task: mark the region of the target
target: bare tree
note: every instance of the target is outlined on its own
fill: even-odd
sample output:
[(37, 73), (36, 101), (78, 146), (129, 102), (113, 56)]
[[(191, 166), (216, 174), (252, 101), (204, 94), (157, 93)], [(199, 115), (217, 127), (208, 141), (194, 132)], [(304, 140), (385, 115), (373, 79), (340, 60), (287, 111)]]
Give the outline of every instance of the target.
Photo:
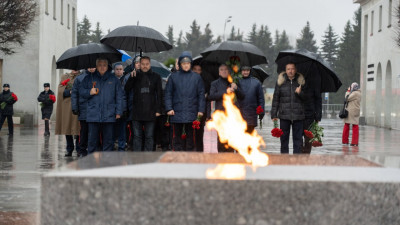
[(0, 0), (0, 51), (7, 55), (15, 53), (14, 49), (16, 46), (16, 44), (22, 46), (25, 38), (28, 33), (29, 26), (34, 19), (36, 15), (37, 10), (37, 5), (35, 0)]

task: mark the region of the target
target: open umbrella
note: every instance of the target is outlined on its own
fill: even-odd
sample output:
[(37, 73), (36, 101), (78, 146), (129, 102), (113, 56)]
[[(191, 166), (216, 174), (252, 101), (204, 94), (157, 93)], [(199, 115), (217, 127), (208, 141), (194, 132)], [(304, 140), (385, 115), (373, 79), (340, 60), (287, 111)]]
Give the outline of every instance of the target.
[(253, 66), (251, 70), (251, 75), (259, 80), (261, 83), (262, 84), (266, 78), (267, 78), (271, 75), (268, 75), (267, 73), (261, 65), (255, 65), (257, 66)]
[(96, 59), (100, 57), (108, 59), (109, 63), (113, 63), (116, 62), (121, 61), (122, 54), (118, 51), (109, 46), (103, 44), (95, 43), (91, 43), (87, 44), (82, 44), (75, 47), (69, 49), (64, 52), (56, 62), (57, 69), (65, 69), (78, 70), (83, 69), (92, 68), (96, 67)]
[(231, 56), (239, 56), (242, 65), (252, 66), (260, 64), (267, 64), (267, 59), (263, 52), (258, 48), (252, 44), (239, 41), (226, 41), (219, 43), (215, 44), (202, 51), (201, 54), (204, 60), (212, 62), (223, 63), (228, 62)]
[(328, 62), (325, 61), (322, 57), (315, 53), (310, 52), (304, 49), (300, 49), (296, 50), (289, 50), (281, 51), (275, 61), (278, 65), (277, 70), (278, 73), (285, 71), (286, 64), (291, 63), (295, 63), (298, 72), (303, 74), (311, 83), (316, 84), (320, 83), (321, 92), (335, 92), (341, 87), (342, 83), (334, 71), (333, 71)]
[(145, 52), (159, 52), (168, 50), (172, 49), (172, 46), (167, 39), (162, 34), (155, 30), (144, 26), (139, 26), (132, 25), (128, 26), (124, 26), (116, 28), (101, 39), (100, 42), (111, 46), (115, 48), (133, 52), (138, 52), (136, 51)]

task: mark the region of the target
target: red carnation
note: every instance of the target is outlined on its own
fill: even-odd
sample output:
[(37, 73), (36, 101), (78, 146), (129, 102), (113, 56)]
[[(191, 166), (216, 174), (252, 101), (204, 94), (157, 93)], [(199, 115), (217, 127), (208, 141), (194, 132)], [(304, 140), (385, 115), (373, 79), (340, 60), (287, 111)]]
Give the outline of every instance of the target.
[(198, 116), (196, 120), (192, 122), (192, 128), (195, 129), (200, 129), (200, 123), (201, 125), (200, 119), (201, 121), (201, 116)]
[(257, 115), (262, 115), (260, 114), (264, 113), (264, 109), (260, 106), (258, 106), (256, 110)]
[(185, 140), (187, 136), (185, 130), (185, 124), (183, 124), (183, 128), (181, 136), (181, 139)]
[(169, 118), (169, 116), (167, 116), (167, 120), (165, 124), (163, 125), (166, 127), (170, 127)]
[(63, 81), (61, 83), (62, 86), (66, 86), (71, 79), (67, 79)]
[(313, 147), (320, 147), (324, 145), (320, 142), (318, 141), (313, 141), (312, 144)]
[(311, 139), (314, 137), (313, 133), (311, 131), (305, 130), (304, 131), (305, 136), (306, 136)]
[(275, 137), (279, 138), (280, 137), (284, 134), (283, 133), (282, 129), (279, 129), (278, 127), (278, 123), (276, 119), (274, 122), (274, 127), (271, 131), (272, 136)]
[(49, 97), (49, 98), (54, 104), (56, 102), (56, 98), (55, 95), (50, 94)]
[(13, 93), (11, 95), (14, 101), (18, 101), (18, 97)]

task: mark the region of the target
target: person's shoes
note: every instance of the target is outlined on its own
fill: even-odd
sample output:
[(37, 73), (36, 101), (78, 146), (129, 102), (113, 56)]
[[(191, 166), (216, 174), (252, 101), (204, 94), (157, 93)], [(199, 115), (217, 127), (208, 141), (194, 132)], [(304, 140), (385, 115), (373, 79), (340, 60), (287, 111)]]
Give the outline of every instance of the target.
[(9, 133), (6, 135), (13, 136), (13, 133)]
[(354, 146), (357, 147), (359, 145), (357, 144), (350, 144), (350, 146)]
[(67, 152), (65, 155), (65, 157), (72, 157), (72, 150), (71, 152)]

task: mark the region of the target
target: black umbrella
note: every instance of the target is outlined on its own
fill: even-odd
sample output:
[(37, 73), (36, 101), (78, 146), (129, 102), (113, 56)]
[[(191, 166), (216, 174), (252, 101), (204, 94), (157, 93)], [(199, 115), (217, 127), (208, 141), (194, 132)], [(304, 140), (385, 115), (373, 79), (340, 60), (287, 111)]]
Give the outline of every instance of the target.
[(221, 63), (225, 63), (229, 60), (231, 56), (238, 56), (241, 61), (241, 65), (253, 66), (260, 64), (267, 64), (267, 59), (263, 52), (258, 48), (252, 44), (239, 41), (226, 41), (219, 43), (215, 44), (204, 50), (201, 54), (205, 60), (213, 62)]
[(251, 75), (256, 78), (262, 83), (263, 83), (265, 79), (269, 77), (270, 75), (267, 74), (267, 73), (262, 66), (258, 65), (254, 66), (253, 66), (251, 70)]
[(122, 54), (116, 50), (109, 46), (103, 44), (95, 43), (91, 43), (87, 44), (82, 44), (75, 47), (69, 49), (64, 52), (56, 62), (57, 69), (65, 69), (78, 70), (83, 69), (92, 68), (96, 67), (96, 59), (100, 57), (108, 59), (109, 63), (113, 63), (116, 62), (121, 61)]
[(202, 59), (204, 58), (200, 55), (193, 58), (193, 65), (200, 65), (202, 68), (203, 74), (204, 74), (212, 81), (219, 78), (219, 72), (218, 70), (220, 63), (212, 62)]
[(133, 52), (138, 52), (136, 51), (145, 52), (159, 52), (168, 50), (172, 49), (172, 46), (167, 39), (162, 34), (155, 30), (144, 26), (139, 26), (132, 25), (128, 26), (124, 26), (116, 28), (101, 39), (100, 42), (107, 44), (115, 48)]
[(286, 64), (291, 63), (295, 63), (298, 72), (303, 74), (309, 82), (314, 83), (312, 84), (320, 83), (320, 92), (335, 92), (341, 87), (342, 83), (334, 71), (333, 71), (328, 62), (325, 61), (322, 57), (315, 53), (310, 52), (304, 49), (300, 49), (298, 50), (289, 50), (281, 51), (275, 61), (278, 65), (277, 70), (278, 73), (285, 71)]

